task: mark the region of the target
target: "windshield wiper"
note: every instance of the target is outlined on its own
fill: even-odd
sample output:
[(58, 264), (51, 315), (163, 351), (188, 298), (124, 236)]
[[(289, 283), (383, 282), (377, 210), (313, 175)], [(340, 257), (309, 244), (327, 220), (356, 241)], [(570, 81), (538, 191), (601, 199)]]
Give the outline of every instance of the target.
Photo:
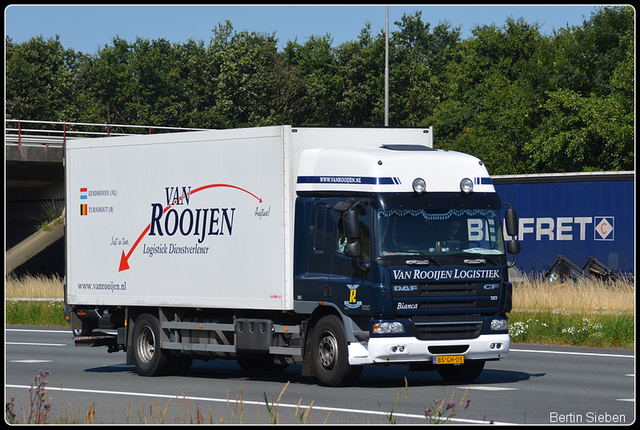
[(464, 262), (465, 264), (470, 265), (479, 265), (486, 264), (486, 259), (482, 258), (478, 258), (476, 259), (465, 259)]
[(491, 264), (495, 265), (499, 264), (493, 259), (491, 257), (483, 256), (482, 258), (470, 259), (466, 259), (465, 258), (464, 263), (468, 265), (482, 265), (487, 263), (487, 259)]
[[(442, 266), (432, 257), (428, 256), (422, 252), (420, 251), (412, 250), (408, 250), (410, 251), (405, 251), (405, 253), (409, 253), (419, 255), (426, 260), (426, 265), (430, 263), (429, 262), (433, 263), (438, 266)], [(425, 262), (423, 262), (419, 260), (407, 260), (406, 263), (408, 265), (420, 265), (425, 264)]]

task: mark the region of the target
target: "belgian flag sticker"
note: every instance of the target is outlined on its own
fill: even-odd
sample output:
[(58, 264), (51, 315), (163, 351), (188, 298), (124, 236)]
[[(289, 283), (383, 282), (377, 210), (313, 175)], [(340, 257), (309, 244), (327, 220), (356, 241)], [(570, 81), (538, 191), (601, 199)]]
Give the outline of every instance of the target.
[[(87, 205), (86, 203), (80, 205), (80, 212), (81, 216), (83, 215), (87, 215), (88, 209), (87, 210)], [(81, 192), (80, 199), (83, 200), (87, 200), (87, 188), (81, 188), (80, 191)]]

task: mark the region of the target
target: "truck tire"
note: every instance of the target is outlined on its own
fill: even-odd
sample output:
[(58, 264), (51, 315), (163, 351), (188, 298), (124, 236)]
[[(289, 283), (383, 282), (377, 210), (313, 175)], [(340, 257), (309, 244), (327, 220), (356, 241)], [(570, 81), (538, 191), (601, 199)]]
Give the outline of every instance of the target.
[(442, 378), (449, 382), (454, 382), (458, 383), (463, 382), (470, 382), (479, 377), (483, 370), (485, 361), (471, 361), (466, 363), (458, 365), (439, 365), (437, 369)]
[(348, 359), (348, 348), (345, 334), (342, 322), (338, 317), (331, 315), (327, 315), (319, 320), (313, 331), (312, 344), (312, 367), (316, 377), (320, 385), (329, 386), (337, 386), (349, 384), (355, 382), (359, 377), (362, 371), (362, 366), (350, 366)]
[(172, 357), (166, 352), (161, 350), (160, 346), (160, 328), (159, 321), (153, 315), (147, 314), (142, 314), (136, 319), (132, 337), (134, 361), (136, 369), (139, 375), (144, 376), (148, 376), (165, 375), (170, 373), (173, 362)]
[(186, 355), (181, 355), (177, 356), (172, 356), (173, 361), (171, 371), (171, 375), (176, 375), (183, 376), (188, 374), (190, 369), (193, 362), (193, 357)]

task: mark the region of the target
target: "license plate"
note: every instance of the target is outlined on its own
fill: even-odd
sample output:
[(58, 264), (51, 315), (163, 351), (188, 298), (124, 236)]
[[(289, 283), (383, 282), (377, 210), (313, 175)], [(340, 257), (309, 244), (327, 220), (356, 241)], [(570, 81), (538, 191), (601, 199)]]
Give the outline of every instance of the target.
[(464, 356), (437, 356), (433, 357), (433, 364), (463, 364), (464, 362)]

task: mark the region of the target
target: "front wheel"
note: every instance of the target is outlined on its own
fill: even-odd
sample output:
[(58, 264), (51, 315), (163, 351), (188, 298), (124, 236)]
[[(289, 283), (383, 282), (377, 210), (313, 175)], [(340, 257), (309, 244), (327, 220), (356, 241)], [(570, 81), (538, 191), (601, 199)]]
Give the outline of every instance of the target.
[(458, 365), (439, 365), (437, 369), (442, 378), (449, 382), (470, 382), (479, 377), (483, 370), (486, 361), (471, 361), (466, 363)]
[(332, 315), (328, 315), (320, 319), (313, 331), (312, 344), (312, 366), (316, 377), (320, 385), (331, 386), (339, 386), (354, 382), (358, 379), (362, 370), (362, 366), (350, 366), (348, 359), (348, 347), (342, 323), (338, 317)]
[(166, 352), (161, 350), (159, 321), (153, 315), (147, 314), (141, 314), (136, 321), (132, 335), (134, 360), (136, 369), (139, 375), (144, 376), (151, 376), (168, 374), (171, 369), (173, 362), (172, 357)]

